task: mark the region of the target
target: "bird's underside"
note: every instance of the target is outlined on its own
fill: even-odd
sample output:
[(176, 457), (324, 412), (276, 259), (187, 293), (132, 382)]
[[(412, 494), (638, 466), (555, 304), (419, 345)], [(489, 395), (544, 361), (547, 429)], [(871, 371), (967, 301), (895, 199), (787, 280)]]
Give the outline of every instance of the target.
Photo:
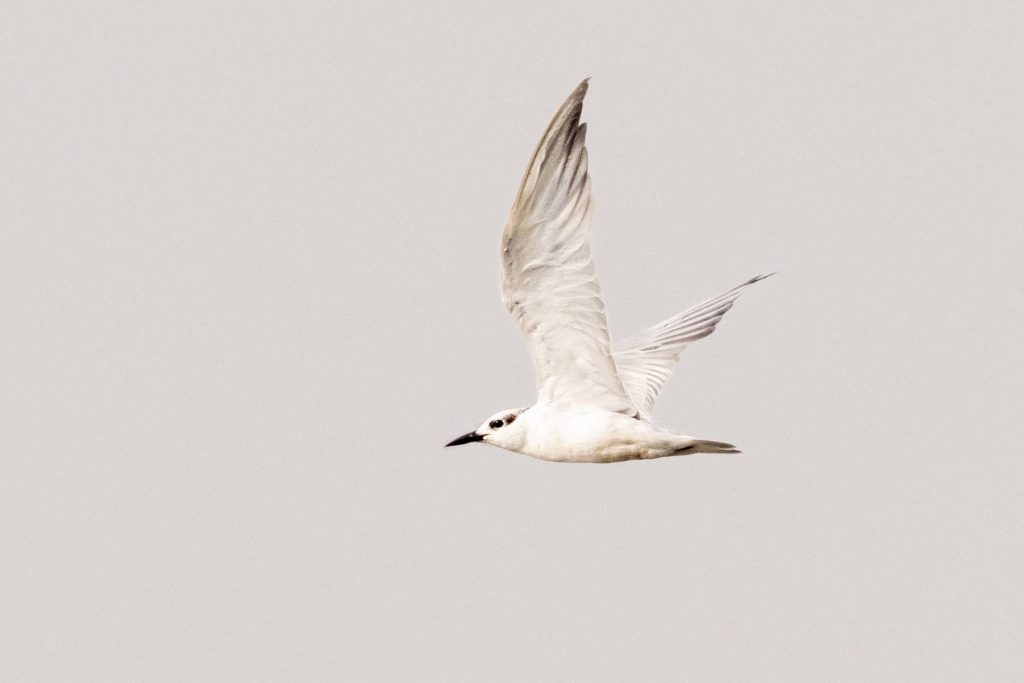
[(639, 459), (643, 460), (697, 453), (734, 453), (738, 452), (731, 444), (702, 440), (665, 431), (647, 421), (619, 413), (595, 412), (563, 412), (557, 406), (538, 404), (520, 414), (517, 420), (525, 437), (513, 450), (541, 459), (553, 461), (605, 463)]
[(448, 445), (480, 441), (547, 460), (582, 462), (611, 462), (704, 452), (717, 453), (737, 452), (732, 445), (675, 434), (654, 426), (649, 419), (658, 394), (687, 345), (712, 333), (744, 289), (766, 276), (759, 276), (644, 331), (613, 351), (608, 332), (606, 314), (590, 250), (589, 227), (593, 208), (586, 143), (586, 123), (579, 123), (588, 82), (584, 80), (558, 109), (533, 153), (501, 237), (502, 299), (521, 329), (533, 361), (538, 398), (533, 408), (499, 412), (478, 428)]

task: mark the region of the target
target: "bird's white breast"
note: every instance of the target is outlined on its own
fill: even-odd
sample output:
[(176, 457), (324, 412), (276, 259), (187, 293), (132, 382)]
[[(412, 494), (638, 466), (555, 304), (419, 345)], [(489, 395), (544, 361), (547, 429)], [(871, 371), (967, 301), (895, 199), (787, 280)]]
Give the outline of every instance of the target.
[(572, 462), (613, 462), (632, 459), (659, 457), (678, 447), (679, 436), (656, 431), (650, 423), (617, 413), (560, 409), (556, 406), (539, 404), (520, 416), (524, 437), (519, 452), (546, 460)]

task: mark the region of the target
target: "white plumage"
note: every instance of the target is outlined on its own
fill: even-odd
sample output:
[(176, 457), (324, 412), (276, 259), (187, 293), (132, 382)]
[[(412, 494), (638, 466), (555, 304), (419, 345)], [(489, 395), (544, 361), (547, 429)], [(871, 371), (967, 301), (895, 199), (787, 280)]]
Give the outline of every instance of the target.
[(709, 335), (745, 288), (766, 276), (760, 276), (644, 331), (613, 353), (601, 293), (590, 251), (589, 228), (593, 207), (585, 141), (587, 125), (579, 122), (589, 82), (583, 81), (559, 108), (534, 151), (502, 235), (502, 299), (519, 324), (533, 360), (537, 389), (537, 402), (532, 408), (501, 411), (478, 428), (447, 445), (480, 441), (547, 460), (583, 462), (608, 462), (701, 452), (737, 452), (731, 445), (674, 434), (655, 427), (649, 420), (658, 393), (687, 344)]
[(738, 297), (747, 287), (768, 276), (759, 275), (719, 296), (684, 311), (638, 334), (625, 342), (613, 355), (621, 378), (641, 416), (648, 420), (661, 388), (670, 375), (674, 366), (689, 343), (706, 337), (714, 331), (718, 323), (731, 308)]

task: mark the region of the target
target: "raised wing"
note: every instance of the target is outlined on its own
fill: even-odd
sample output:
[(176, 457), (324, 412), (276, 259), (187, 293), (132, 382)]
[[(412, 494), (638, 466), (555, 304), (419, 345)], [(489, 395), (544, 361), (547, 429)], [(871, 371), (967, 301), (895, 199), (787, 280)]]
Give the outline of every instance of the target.
[(621, 378), (641, 418), (650, 420), (650, 415), (660, 390), (670, 375), (682, 352), (689, 343), (710, 335), (724, 315), (730, 310), (736, 300), (747, 287), (769, 276), (760, 275), (713, 299), (706, 301), (644, 331), (624, 343), (623, 347), (613, 354)]
[(604, 306), (592, 259), (588, 236), (592, 207), (585, 138), (587, 125), (579, 122), (588, 83), (582, 82), (556, 113), (536, 148), (523, 179), (502, 237), (502, 299), (522, 330), (534, 364), (539, 401), (635, 414), (635, 408), (619, 376), (612, 356)]

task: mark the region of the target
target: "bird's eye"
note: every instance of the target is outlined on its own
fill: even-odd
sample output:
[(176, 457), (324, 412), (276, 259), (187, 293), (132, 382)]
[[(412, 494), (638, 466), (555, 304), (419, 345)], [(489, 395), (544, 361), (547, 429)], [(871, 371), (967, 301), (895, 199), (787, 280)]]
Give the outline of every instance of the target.
[(489, 423), (490, 428), (493, 429), (498, 429), (502, 427), (504, 423), (503, 422), (503, 421), (499, 419), (500, 420), (494, 420)]

